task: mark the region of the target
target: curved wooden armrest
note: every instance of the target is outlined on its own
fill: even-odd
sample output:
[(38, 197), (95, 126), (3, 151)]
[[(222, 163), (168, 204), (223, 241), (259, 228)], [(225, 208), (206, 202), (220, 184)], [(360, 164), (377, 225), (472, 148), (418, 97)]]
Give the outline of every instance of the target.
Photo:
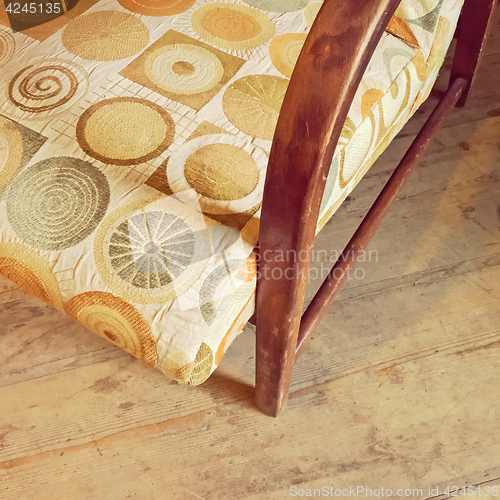
[[(332, 157), (352, 100), (373, 52), (400, 0), (326, 0), (319, 12), (299, 57), (283, 102), (271, 150), (264, 190), (259, 241), (259, 266), (256, 315), (257, 337), (257, 366), (256, 381), (258, 406), (268, 414), (278, 414), (286, 403), (288, 388), (279, 387), (283, 380), (290, 380), (302, 310), (309, 263), (321, 199)], [(277, 391), (284, 397), (276, 403), (262, 388), (278, 385)]]

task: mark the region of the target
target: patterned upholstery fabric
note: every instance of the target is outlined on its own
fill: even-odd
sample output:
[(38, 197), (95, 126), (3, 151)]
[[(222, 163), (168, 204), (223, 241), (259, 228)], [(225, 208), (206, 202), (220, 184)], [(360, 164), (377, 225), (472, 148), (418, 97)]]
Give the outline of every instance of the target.
[[(0, 274), (173, 379), (195, 385), (204, 381), (219, 363), (226, 349), (253, 313), (257, 263), (252, 249), (257, 244), (261, 200), (269, 150), (281, 105), (295, 62), (322, 2), (303, 0), (248, 0), (222, 1), (198, 0), (82, 0), (71, 12), (45, 24), (17, 33), (0, 26)], [(461, 7), (461, 0), (404, 0), (377, 48), (351, 107), (330, 171), (318, 221), (320, 229), (428, 94), (452, 36)], [(9, 25), (5, 13), (0, 11), (0, 24)]]

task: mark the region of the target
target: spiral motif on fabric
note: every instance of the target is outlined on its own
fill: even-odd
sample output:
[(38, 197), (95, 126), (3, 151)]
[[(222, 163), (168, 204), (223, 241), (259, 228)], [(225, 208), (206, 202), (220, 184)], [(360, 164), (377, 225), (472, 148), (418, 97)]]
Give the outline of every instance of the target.
[(16, 243), (0, 243), (0, 274), (29, 293), (60, 310), (64, 310), (57, 281), (48, 263), (35, 251), (24, 245)]
[(21, 172), (14, 180), (8, 192), (7, 201), (7, 215), (10, 223), (16, 234), (32, 247), (47, 250), (62, 250), (76, 245), (93, 232), (104, 216), (108, 206), (110, 197), (110, 188), (105, 176), (98, 168), (87, 162), (73, 157), (56, 157), (43, 160)]
[(15, 49), (15, 41), (12, 35), (6, 31), (0, 28), (0, 68), (4, 66), (10, 59), (14, 53)]
[(216, 2), (204, 5), (195, 11), (191, 19), (192, 26), (199, 36), (213, 45), (220, 48), (234, 50), (242, 50), (256, 47), (266, 42), (273, 36), (275, 31), (273, 23), (267, 16), (258, 10), (239, 4), (229, 4), (225, 2)]
[(148, 323), (137, 309), (122, 299), (110, 293), (99, 291), (92, 291), (77, 295), (70, 300), (66, 307), (66, 313), (85, 327), (149, 364), (152, 368), (156, 367), (158, 357), (156, 347), (156, 343)]
[(285, 79), (270, 75), (249, 75), (237, 80), (228, 87), (223, 96), (222, 104), (224, 112), (229, 120), (244, 133), (261, 139), (272, 140), (276, 126), (283, 99), (289, 82)]
[(8, 98), (12, 104), (26, 112), (33, 113), (53, 112), (53, 110), (62, 111), (75, 104), (86, 92), (88, 85), (88, 77), (84, 69), (73, 63), (57, 59), (49, 60), (45, 59), (35, 59), (30, 64), (16, 73), (8, 84)]
[(178, 94), (185, 95), (196, 94), (210, 89), (219, 83), (224, 73), (223, 65), (216, 55), (206, 49), (198, 46), (186, 44), (177, 44), (160, 48), (148, 54), (144, 64), (144, 70), (150, 80), (164, 90)]
[(189, 208), (173, 204), (166, 207), (159, 204), (149, 204), (147, 200), (141, 200), (119, 208), (110, 214), (103, 222), (97, 231), (94, 243), (94, 256), (101, 278), (121, 296), (133, 302), (148, 304), (159, 303), (179, 296), (198, 278), (205, 266), (205, 260), (210, 255), (208, 233), (203, 221), (203, 227), (189, 215)]

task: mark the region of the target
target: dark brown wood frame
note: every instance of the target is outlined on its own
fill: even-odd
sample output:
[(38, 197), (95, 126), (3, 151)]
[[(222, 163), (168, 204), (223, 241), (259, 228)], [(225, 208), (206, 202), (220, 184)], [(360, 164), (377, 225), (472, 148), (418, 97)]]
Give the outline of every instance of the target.
[(321, 200), (332, 157), (351, 103), (362, 76), (380, 38), (400, 0), (325, 0), (299, 57), (282, 106), (271, 150), (264, 191), (260, 229), (257, 291), (256, 298), (256, 404), (266, 414), (277, 417), (286, 407), (293, 365), (343, 283), (348, 271), (356, 264), (357, 257), (372, 237), (404, 182), (448, 113), (456, 106), (464, 105), (477, 68), (496, 0), (466, 0), (456, 34), (457, 42), (448, 90), (422, 129), (303, 315), (302, 312), (309, 265)]

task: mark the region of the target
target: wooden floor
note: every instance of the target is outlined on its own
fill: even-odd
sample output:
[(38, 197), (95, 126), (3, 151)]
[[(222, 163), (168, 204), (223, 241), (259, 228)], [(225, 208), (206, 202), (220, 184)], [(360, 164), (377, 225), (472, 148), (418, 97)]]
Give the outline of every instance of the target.
[[(253, 407), (253, 327), (247, 325), (209, 381), (195, 388), (177, 385), (2, 279), (0, 283), (0, 499), (158, 499), (165, 500), (282, 499), (324, 493), (351, 496), (359, 486), (360, 498), (444, 498), (465, 485), (482, 485), (481, 493), (469, 498), (500, 498), (493, 486), (500, 483), (500, 12), (497, 8), (494, 29), (483, 60), (482, 69), (468, 107), (451, 115), (371, 244), (371, 258), (348, 283), (296, 366), (288, 408), (279, 420), (264, 416)], [(318, 237), (317, 249), (340, 251), (435, 101), (426, 103)], [(326, 269), (327, 262), (316, 262), (317, 270)], [(312, 280), (310, 297), (317, 281)]]

